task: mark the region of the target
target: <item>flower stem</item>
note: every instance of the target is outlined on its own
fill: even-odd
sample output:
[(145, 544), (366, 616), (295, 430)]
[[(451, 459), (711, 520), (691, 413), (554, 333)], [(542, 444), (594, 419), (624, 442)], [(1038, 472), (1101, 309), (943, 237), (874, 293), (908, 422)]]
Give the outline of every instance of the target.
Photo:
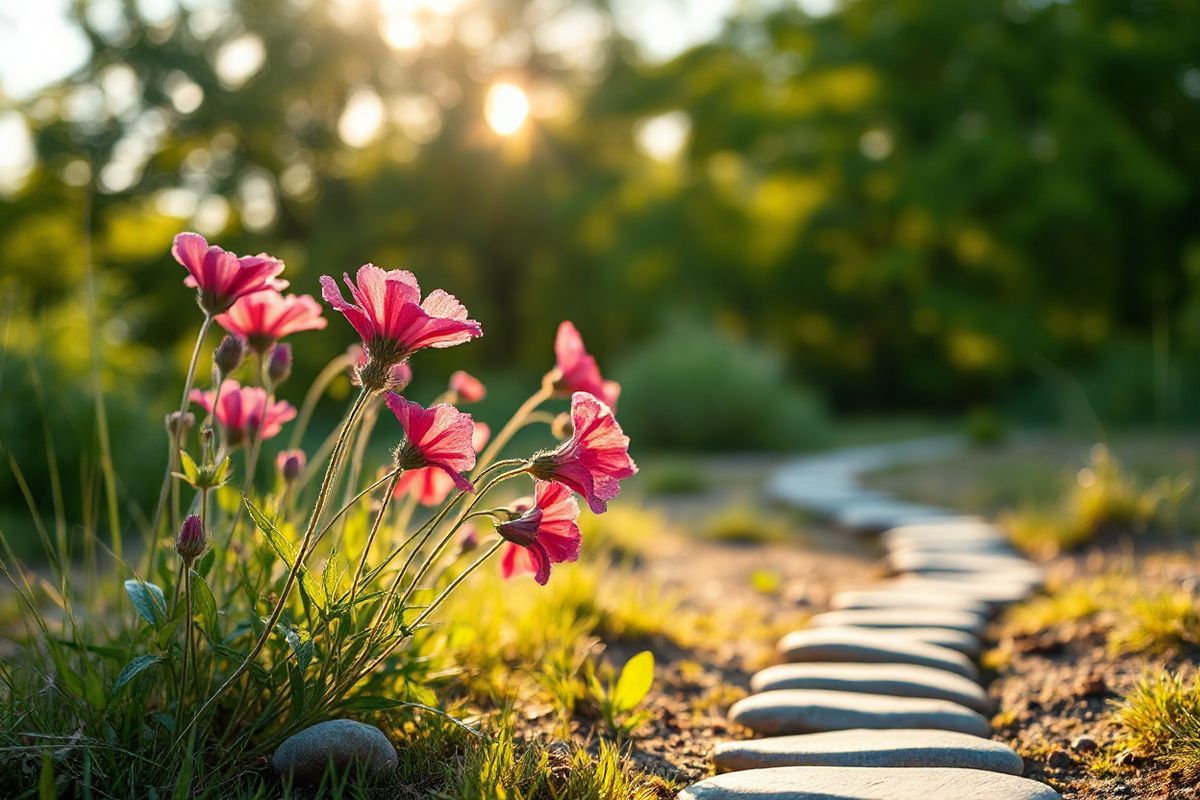
[(289, 442), (289, 449), (299, 449), (317, 403), (333, 380), (352, 364), (352, 360), (346, 355), (341, 355), (331, 360), (322, 370), (310, 386), (306, 394)]
[(523, 425), (526, 418), (544, 402), (553, 396), (553, 384), (548, 375), (543, 381), (541, 388), (524, 402), (492, 440), (477, 461), (475, 477), (480, 477), (482, 473), (495, 458), (512, 437)]
[(270, 638), (287, 602), (288, 597), (298, 578), (300, 570), (310, 552), (317, 525), (325, 509), (334, 475), (344, 454), (344, 449), (354, 424), (369, 398), (369, 391), (364, 388), (357, 397), (347, 416), (334, 448), (305, 532), (282, 590), (260, 636), (244, 660), (225, 681), (203, 704), (189, 723), (178, 735), (174, 746), (178, 746), (201, 715), (208, 708), (249, 669), (250, 665), (261, 652)]
[[(149, 558), (147, 574), (152, 570), (160, 538), (160, 528), (167, 503), (173, 473), (177, 467), (178, 452), (181, 446), (181, 433), (182, 425), (180, 420), (173, 433), (168, 433), (170, 444), (168, 455), (168, 461), (150, 529), (152, 538), (149, 550)], [(194, 382), (196, 369), (203, 344), (213, 321), (213, 317), (206, 313), (197, 336), (189, 364), (179, 409), (180, 418), (186, 413), (190, 394)]]

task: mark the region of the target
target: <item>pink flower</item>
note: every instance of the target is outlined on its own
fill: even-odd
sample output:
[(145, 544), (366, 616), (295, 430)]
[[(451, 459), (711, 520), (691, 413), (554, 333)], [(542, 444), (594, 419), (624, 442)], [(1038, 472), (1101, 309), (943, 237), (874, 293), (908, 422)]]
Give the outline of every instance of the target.
[(509, 542), (505, 547), (500, 563), (502, 575), (507, 579), (518, 573), (532, 572), (538, 584), (544, 585), (548, 582), (552, 563), (577, 561), (581, 547), (581, 533), (577, 523), (579, 507), (569, 488), (560, 482), (536, 481), (533, 506), (516, 519), (497, 525), (497, 532)]
[(345, 273), (344, 279), (354, 302), (348, 303), (332, 277), (325, 275), (320, 278), (324, 299), (345, 316), (359, 334), (370, 359), (360, 372), (364, 374), (364, 383), (377, 390), (382, 388), (387, 378), (387, 371), (394, 365), (405, 360), (415, 352), (426, 347), (443, 348), (460, 344), (482, 335), (481, 324), (468, 318), (468, 311), (453, 296), (439, 289), (433, 291), (422, 302), (416, 277), (407, 270), (384, 270), (369, 263), (359, 268), (355, 282)]
[(620, 384), (614, 381), (604, 380), (594, 357), (587, 353), (580, 334), (572, 322), (563, 320), (558, 329), (555, 344), (556, 366), (559, 376), (555, 384), (556, 391), (566, 395), (581, 391), (593, 394), (614, 410), (621, 389)]
[(230, 333), (241, 338), (256, 352), (264, 353), (279, 340), (293, 333), (308, 330), (318, 330), (326, 327), (328, 321), (322, 317), (322, 306), (310, 295), (283, 295), (276, 291), (263, 291), (240, 298), (227, 312), (216, 317), (216, 321)]
[(459, 370), (451, 374), (449, 385), (450, 390), (456, 393), (460, 402), (467, 403), (474, 403), (483, 400), (486, 396), (486, 386), (476, 378), (465, 371)]
[(206, 391), (193, 390), (189, 399), (215, 416), (225, 433), (226, 441), (230, 448), (239, 445), (258, 434), (260, 428), (263, 441), (272, 438), (281, 431), (282, 424), (295, 418), (296, 410), (289, 402), (279, 401), (267, 405), (268, 393), (260, 387), (242, 387), (236, 380), (228, 379), (222, 382), (217, 409), (212, 408), (217, 390)]
[[(408, 492), (413, 493), (421, 505), (430, 506), (438, 506), (444, 501), (456, 485), (448, 473), (434, 466), (404, 471), (395, 485), (394, 496), (399, 497)], [(485, 423), (475, 421), (472, 436), (472, 446), (475, 453), (481, 451), (490, 437), (490, 427)]]
[(474, 487), (462, 473), (470, 471), (475, 466), (476, 456), (472, 443), (474, 429), (472, 417), (447, 404), (438, 404), (427, 409), (394, 393), (389, 393), (386, 403), (403, 428), (406, 437), (394, 454), (395, 465), (405, 470), (413, 470), (430, 467), (444, 471), (462, 491), (474, 492)]
[(620, 490), (619, 481), (637, 473), (637, 467), (628, 453), (629, 441), (607, 405), (589, 393), (577, 392), (572, 395), (571, 414), (573, 429), (571, 436), (554, 450), (536, 454), (529, 470), (538, 479), (562, 482), (585, 498), (591, 510), (596, 513), (604, 513), (607, 501), (617, 498)]
[(172, 248), (172, 256), (190, 272), (184, 282), (186, 286), (198, 288), (198, 302), (203, 310), (214, 315), (227, 311), (239, 298), (271, 289), (281, 290), (288, 285), (286, 281), (276, 278), (284, 270), (284, 263), (264, 253), (256, 256), (238, 256), (217, 246), (210, 246), (200, 234), (186, 232), (176, 235)]

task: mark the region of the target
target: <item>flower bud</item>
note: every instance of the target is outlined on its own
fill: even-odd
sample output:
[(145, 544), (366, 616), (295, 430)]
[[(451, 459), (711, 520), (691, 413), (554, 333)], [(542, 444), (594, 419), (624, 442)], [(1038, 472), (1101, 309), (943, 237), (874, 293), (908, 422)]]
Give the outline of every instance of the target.
[(195, 417), (192, 413), (175, 411), (167, 414), (164, 421), (165, 429), (172, 438), (180, 441), (186, 438), (195, 422)]
[(240, 366), (246, 354), (246, 345), (241, 339), (227, 334), (221, 341), (214, 352), (213, 359), (215, 365), (222, 375), (228, 376)]
[(278, 386), (290, 376), (292, 368), (292, 350), (290, 344), (282, 343), (276, 345), (272, 351), (267, 365), (268, 377), (273, 386)]
[(458, 541), (458, 550), (460, 555), (464, 555), (472, 552), (478, 548), (479, 544), (479, 539), (478, 532), (475, 526), (471, 524), (467, 524), (463, 529), (462, 533)]
[(207, 538), (200, 521), (199, 517), (193, 514), (188, 516), (183, 523), (175, 541), (175, 550), (185, 563), (189, 565), (205, 551), (207, 544)]
[(301, 449), (281, 451), (277, 456), (276, 463), (286, 485), (290, 485), (299, 478), (306, 464), (306, 455)]
[(476, 378), (465, 371), (459, 369), (450, 376), (449, 389), (456, 394), (461, 403), (477, 403), (486, 397), (486, 386)]

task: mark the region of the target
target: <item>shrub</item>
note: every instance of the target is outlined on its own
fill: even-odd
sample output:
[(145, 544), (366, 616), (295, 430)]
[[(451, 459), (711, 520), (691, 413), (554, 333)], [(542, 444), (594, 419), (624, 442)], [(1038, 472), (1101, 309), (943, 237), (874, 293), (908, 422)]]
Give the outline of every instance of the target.
[(687, 450), (729, 451), (753, 449), (784, 450), (817, 446), (827, 441), (830, 434), (827, 420), (814, 393), (787, 382), (781, 360), (773, 354), (734, 339), (716, 329), (688, 321), (674, 321), (616, 371), (623, 384), (619, 415), (626, 430), (644, 447)]

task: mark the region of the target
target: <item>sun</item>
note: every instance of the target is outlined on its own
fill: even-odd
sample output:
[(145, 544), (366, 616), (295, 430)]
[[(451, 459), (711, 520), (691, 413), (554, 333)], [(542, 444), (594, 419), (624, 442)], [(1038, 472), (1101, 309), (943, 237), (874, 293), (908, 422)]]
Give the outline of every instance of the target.
[(524, 124), (529, 114), (530, 106), (528, 97), (524, 90), (515, 84), (507, 82), (500, 82), (491, 86), (486, 95), (484, 112), (487, 123), (500, 136), (510, 136), (518, 131)]

